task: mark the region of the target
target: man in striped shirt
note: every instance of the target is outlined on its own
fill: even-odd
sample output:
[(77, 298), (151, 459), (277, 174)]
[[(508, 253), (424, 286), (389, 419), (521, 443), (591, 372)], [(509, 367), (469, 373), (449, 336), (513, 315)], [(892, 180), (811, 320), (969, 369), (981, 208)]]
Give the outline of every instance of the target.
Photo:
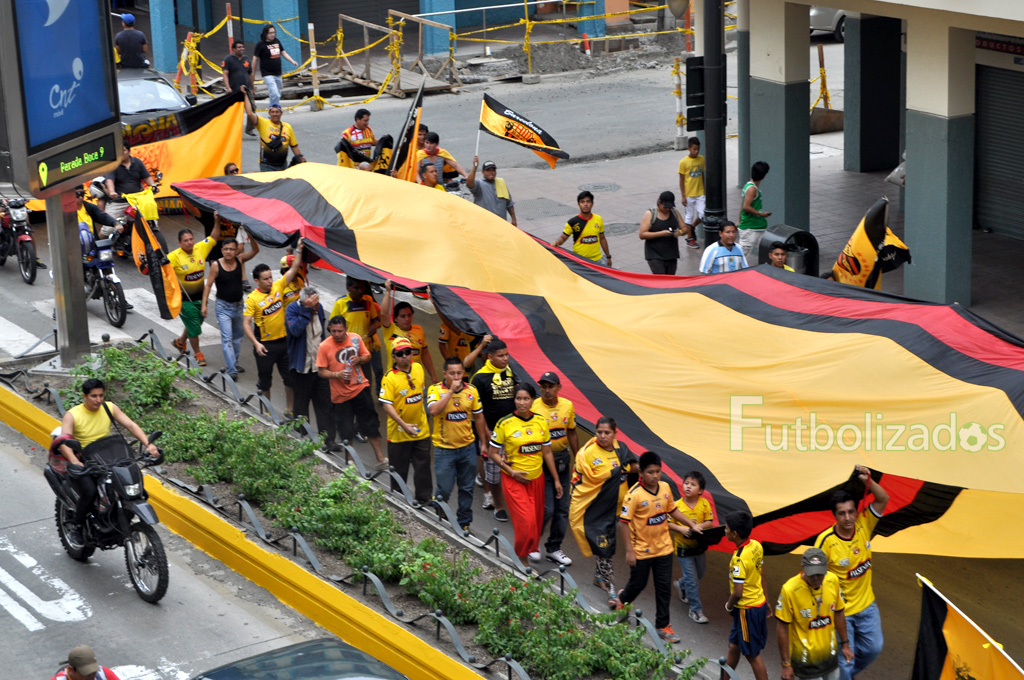
[(726, 221), (721, 228), (720, 241), (712, 244), (706, 248), (701, 260), (700, 272), (706, 274), (716, 274), (741, 270), (747, 268), (748, 264), (740, 247), (736, 246), (737, 230), (736, 224)]

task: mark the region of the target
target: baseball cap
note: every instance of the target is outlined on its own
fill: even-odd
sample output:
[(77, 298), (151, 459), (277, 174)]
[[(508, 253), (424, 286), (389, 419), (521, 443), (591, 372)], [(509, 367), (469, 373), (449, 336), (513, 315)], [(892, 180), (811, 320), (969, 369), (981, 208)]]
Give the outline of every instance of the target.
[(120, 15), (123, 23), (130, 26), (135, 24), (135, 18), (133, 14), (129, 13), (124, 13)]
[(95, 654), (92, 648), (86, 645), (80, 645), (75, 647), (69, 652), (67, 663), (75, 669), (79, 674), (87, 676), (99, 672), (100, 667), (96, 660)]
[(818, 548), (810, 548), (802, 554), (801, 562), (804, 573), (809, 576), (823, 575), (828, 572), (828, 561), (824, 552)]
[(495, 162), (493, 161), (485, 161), (483, 165), (482, 166), (482, 170), (496, 169), (497, 167)]
[(408, 339), (399, 337), (395, 340), (392, 346), (392, 352), (395, 352), (396, 350), (409, 349), (414, 349), (411, 343)]
[(542, 383), (546, 382), (551, 384), (560, 385), (560, 380), (557, 374), (549, 371), (544, 373), (538, 380), (537, 383)]
[(280, 263), (280, 267), (289, 267), (293, 264), (294, 260), (294, 254), (287, 254), (281, 258)]
[(669, 191), (663, 191), (660, 195), (658, 200), (662, 203), (663, 206), (671, 208), (675, 206), (675, 200), (673, 192)]
[(274, 109), (282, 110), (283, 111), (282, 107), (278, 104), (272, 104), (268, 107), (268, 111)]

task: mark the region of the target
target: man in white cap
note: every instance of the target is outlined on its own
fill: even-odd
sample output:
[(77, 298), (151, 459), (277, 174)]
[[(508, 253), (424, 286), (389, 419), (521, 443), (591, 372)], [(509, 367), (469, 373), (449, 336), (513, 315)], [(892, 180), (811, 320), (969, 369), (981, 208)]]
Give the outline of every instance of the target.
[(839, 653), (850, 663), (854, 656), (848, 641), (844, 602), (838, 577), (830, 571), (827, 555), (820, 548), (810, 548), (801, 556), (802, 572), (788, 580), (783, 586), (776, 606), (777, 632), (783, 680), (804, 679), (837, 680), (840, 676)]
[(65, 667), (59, 670), (51, 680), (121, 680), (111, 669), (98, 665), (93, 648), (86, 645), (80, 645), (75, 647), (69, 652)]

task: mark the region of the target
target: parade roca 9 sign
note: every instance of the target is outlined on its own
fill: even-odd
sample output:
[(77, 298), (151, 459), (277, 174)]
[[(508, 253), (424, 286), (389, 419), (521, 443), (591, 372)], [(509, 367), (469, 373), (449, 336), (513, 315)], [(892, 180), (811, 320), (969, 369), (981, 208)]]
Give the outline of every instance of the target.
[(0, 33), (6, 45), (14, 45), (18, 68), (0, 72), (4, 103), (3, 115), (11, 160), (10, 178), (0, 178), (41, 198), (66, 189), (80, 177), (99, 175), (119, 159), (121, 144), (115, 73), (112, 55), (109, 20), (105, 0), (0, 0)]

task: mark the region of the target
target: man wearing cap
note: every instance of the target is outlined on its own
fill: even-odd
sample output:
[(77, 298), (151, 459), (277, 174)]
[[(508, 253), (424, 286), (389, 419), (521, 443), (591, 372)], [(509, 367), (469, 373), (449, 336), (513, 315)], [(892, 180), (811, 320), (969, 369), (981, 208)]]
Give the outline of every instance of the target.
[(854, 657), (847, 638), (847, 628), (844, 610), (846, 606), (842, 596), (838, 577), (829, 571), (828, 559), (823, 551), (817, 548), (810, 548), (801, 556), (802, 572), (791, 578), (783, 585), (776, 606), (778, 644), (782, 668), (782, 680), (803, 679), (836, 680), (840, 677), (839, 651), (848, 664)]
[(474, 203), (492, 212), (503, 219), (506, 219), (506, 214), (511, 217), (512, 226), (517, 226), (517, 222), (513, 202), (504, 179), (496, 177), (497, 167), (493, 161), (485, 161), (482, 167), (482, 181), (476, 181), (476, 173), (479, 162), (478, 156), (474, 156), (472, 169), (466, 180), (466, 185), (473, 195)]
[(645, 258), (653, 274), (666, 275), (675, 275), (679, 257), (678, 236), (685, 232), (683, 222), (675, 206), (675, 197), (671, 191), (665, 191), (660, 194), (655, 208), (646, 211), (640, 223), (639, 237), (644, 243)]
[[(414, 499), (422, 505), (429, 503), (433, 494), (430, 455), (431, 435), (424, 402), (425, 379), (423, 366), (413, 361), (414, 348), (411, 342), (403, 337), (398, 337), (391, 344), (393, 364), (384, 376), (379, 394), (379, 400), (388, 416), (387, 431), (389, 461), (395, 472), (401, 479), (406, 479), (411, 465), (413, 471)], [(392, 479), (391, 487), (393, 491), (401, 491), (397, 481)]]
[(827, 557), (830, 571), (838, 577), (846, 605), (845, 610), (848, 632), (848, 642), (854, 658), (840, 660), (840, 678), (849, 680), (867, 668), (880, 654), (884, 642), (880, 616), (872, 586), (872, 554), (870, 540), (889, 500), (889, 494), (872, 478), (870, 470), (862, 465), (856, 465), (855, 474), (874, 500), (858, 513), (858, 500), (845, 490), (836, 491), (831, 497), (831, 506), (836, 522), (834, 526), (819, 534), (813, 546), (821, 549)]
[(93, 680), (121, 680), (111, 669), (98, 664), (93, 649), (86, 645), (80, 645), (73, 648), (69, 653), (66, 665), (55, 674), (51, 680)]
[[(575, 426), (574, 405), (567, 399), (559, 397), (561, 386), (559, 376), (553, 372), (545, 372), (538, 380), (541, 396), (535, 400), (531, 410), (547, 418), (551, 448), (559, 481), (563, 489), (569, 489), (574, 460), (579, 447)], [(545, 469), (544, 523), (551, 522), (545, 549), (547, 559), (560, 565), (572, 565), (572, 560), (560, 549), (567, 529), (570, 501), (570, 494), (564, 492), (560, 498), (556, 497), (554, 477)]]
[(280, 105), (271, 105), (268, 111), (268, 118), (262, 118), (255, 113), (248, 98), (245, 98), (244, 102), (246, 114), (249, 122), (255, 128), (260, 139), (260, 171), (282, 171), (288, 168), (288, 153), (289, 147), (296, 158), (305, 160), (297, 144), (297, 138), (291, 125), (281, 120), (282, 112)]
[(123, 30), (116, 34), (114, 42), (119, 57), (118, 66), (122, 69), (144, 69), (149, 67), (150, 63), (146, 57), (148, 49), (147, 39), (143, 33), (135, 28), (135, 17), (129, 13), (123, 13), (121, 17)]

